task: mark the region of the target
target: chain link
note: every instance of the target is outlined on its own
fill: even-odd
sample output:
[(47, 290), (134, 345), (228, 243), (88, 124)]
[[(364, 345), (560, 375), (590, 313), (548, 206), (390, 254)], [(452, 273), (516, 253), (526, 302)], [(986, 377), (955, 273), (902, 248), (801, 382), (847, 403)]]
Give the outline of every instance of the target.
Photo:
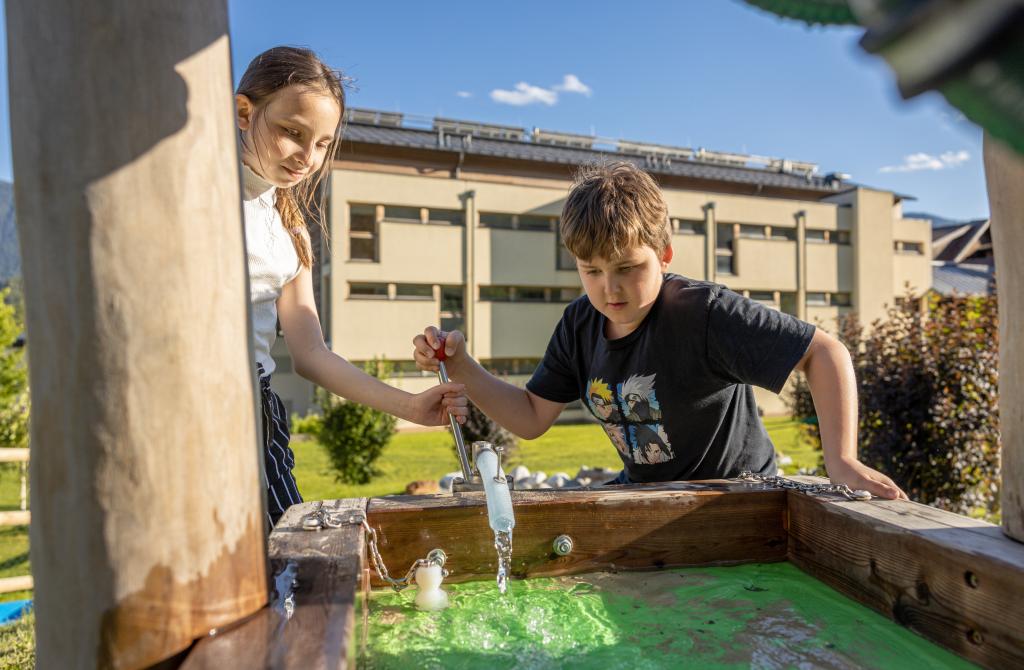
[(839, 495), (849, 500), (869, 500), (873, 497), (867, 490), (853, 490), (844, 484), (813, 484), (800, 482), (779, 476), (757, 474), (750, 471), (744, 471), (739, 475), (739, 480), (760, 482), (772, 486), (808, 493), (830, 494)]
[(387, 583), (397, 592), (409, 587), (413, 582), (417, 568), (433, 565), (441, 566), (443, 578), (450, 573), (443, 567), (447, 557), (441, 549), (435, 549), (428, 553), (426, 558), (417, 559), (402, 578), (397, 579), (390, 576), (378, 549), (378, 540), (376, 530), (369, 525), (363, 510), (351, 510), (331, 513), (323, 509), (323, 501), (318, 501), (317, 506), (303, 518), (302, 527), (307, 530), (318, 530), (326, 528), (337, 528), (347, 525), (361, 525), (367, 536), (368, 551), (375, 570), (381, 579)]

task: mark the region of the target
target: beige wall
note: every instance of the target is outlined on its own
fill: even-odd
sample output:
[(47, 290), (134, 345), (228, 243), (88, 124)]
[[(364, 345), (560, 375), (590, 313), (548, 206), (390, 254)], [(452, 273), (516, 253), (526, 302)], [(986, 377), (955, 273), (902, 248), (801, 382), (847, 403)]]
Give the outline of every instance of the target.
[[(579, 287), (576, 271), (556, 269), (556, 233), (482, 228), (474, 225), (477, 212), (558, 216), (569, 185), (567, 181), (539, 180), (529, 183), (502, 183), (434, 175), (394, 174), (375, 170), (336, 169), (331, 192), (332, 259), (330, 264), (332, 348), (352, 360), (376, 357), (411, 360), (411, 338), (425, 327), (440, 320), (439, 290), (435, 288), (433, 300), (397, 300), (394, 295), (394, 283), (467, 286), (467, 298), (475, 300), (480, 286)], [(904, 219), (892, 193), (861, 188), (829, 197), (822, 202), (674, 190), (664, 191), (671, 218), (749, 224), (796, 229), (798, 216), (802, 216), (807, 229), (851, 231), (851, 245), (805, 242), (806, 286), (798, 286), (797, 241), (738, 238), (735, 244), (737, 274), (711, 276), (738, 291), (848, 293), (868, 322), (882, 313), (907, 280), (917, 287), (930, 287), (930, 230), (928, 222)], [(479, 358), (540, 358), (566, 303), (522, 303), (476, 301), (463, 306), (471, 323), (473, 353)], [(348, 245), (349, 203), (452, 209), (469, 212), (472, 240), (466, 238), (466, 227), (382, 221), (379, 226), (379, 262), (350, 261)], [(709, 238), (705, 235), (673, 234), (675, 255), (669, 270), (701, 280), (715, 273), (707, 267)], [(385, 300), (349, 300), (348, 285), (353, 281), (388, 283), (391, 296)], [(849, 308), (809, 305), (803, 310), (806, 320), (834, 329), (836, 316)], [(785, 410), (779, 397), (758, 390), (758, 401), (769, 415)], [(920, 256), (895, 252), (894, 240), (923, 243), (926, 253)], [(308, 383), (278, 375), (297, 395), (308, 394)], [(395, 379), (399, 386), (431, 384), (433, 377)]]
[(476, 352), (476, 358), (539, 358), (543, 355), (554, 329), (566, 307), (566, 303), (519, 303), (479, 302), (477, 308), (477, 336), (479, 340)]

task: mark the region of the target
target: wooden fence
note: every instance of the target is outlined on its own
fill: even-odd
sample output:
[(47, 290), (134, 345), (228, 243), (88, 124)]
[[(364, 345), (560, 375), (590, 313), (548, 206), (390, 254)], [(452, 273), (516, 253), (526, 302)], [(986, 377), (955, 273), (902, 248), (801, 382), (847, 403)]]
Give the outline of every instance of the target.
[[(0, 527), (28, 525), (30, 521), (30, 513), (28, 507), (27, 467), (29, 459), (29, 448), (2, 448), (0, 452), (0, 463), (15, 462), (20, 464), (20, 510), (10, 511), (0, 511)], [(0, 594), (23, 590), (29, 590), (33, 588), (33, 580), (30, 575), (0, 578)]]

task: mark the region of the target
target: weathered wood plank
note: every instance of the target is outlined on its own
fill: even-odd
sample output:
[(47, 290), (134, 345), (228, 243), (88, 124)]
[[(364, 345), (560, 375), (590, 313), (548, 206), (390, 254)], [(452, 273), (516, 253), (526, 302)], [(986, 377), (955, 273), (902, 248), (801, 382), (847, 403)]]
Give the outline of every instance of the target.
[(1024, 546), (1004, 537), (997, 527), (914, 503), (897, 501), (852, 502), (791, 492), (788, 500), (789, 558), (794, 564), (837, 590), (980, 665), (992, 668), (1024, 667)]
[(0, 578), (0, 593), (7, 593), (24, 590), (32, 590), (34, 583), (31, 575)]
[(0, 451), (0, 462), (25, 462), (29, 461), (29, 448), (2, 448)]
[[(274, 593), (270, 605), (240, 625), (214, 633), (200, 641), (182, 665), (183, 670), (222, 670), (226, 668), (269, 669), (340, 669), (348, 667), (354, 653), (353, 640), (355, 598), (361, 583), (365, 549), (362, 525), (349, 525), (317, 531), (304, 530), (302, 524), (304, 516), (318, 507), (319, 503), (304, 503), (288, 509), (269, 538), (269, 554)], [(353, 513), (365, 514), (366, 498), (328, 501), (323, 504), (326, 511), (346, 517)]]
[(1024, 247), (1024, 191), (1020, 188), (1024, 180), (1024, 158), (1003, 143), (985, 134), (983, 153), (991, 215), (991, 233), (995, 259), (999, 320), (999, 427), (1001, 438), (1001, 481), (1000, 502), (1003, 528), (1006, 534), (1024, 543), (1024, 347), (1021, 342), (1021, 334), (1024, 329), (1024, 268), (1019, 260)]
[[(185, 0), (169, 3), (112, 0), (100, 3), (36, 0), (5, 3), (9, 64), (11, 139), (27, 335), (31, 348), (31, 535), (37, 662), (40, 668), (144, 667), (174, 656), (208, 631), (256, 612), (266, 604), (265, 537), (262, 520), (256, 384), (250, 334), (236, 129), (233, 121), (227, 3), (223, 0)], [(197, 337), (189, 323), (214, 324)]]
[[(756, 489), (750, 485), (709, 483), (685, 486), (619, 487), (614, 490), (525, 491), (512, 493), (516, 522), (513, 545), (512, 570), (515, 577), (560, 575), (611, 569), (649, 569), (680, 566), (779, 561), (786, 557), (785, 498), (784, 491)], [(436, 547), (446, 551), (451, 582), (492, 577), (496, 570), (496, 553), (486, 515), (486, 504), (482, 492), (457, 496), (405, 496), (371, 500), (368, 510), (369, 523), (378, 530), (381, 555), (392, 574), (403, 574), (413, 562)], [(552, 541), (562, 533), (572, 536), (575, 547), (570, 555), (561, 557), (553, 553)]]
[(31, 513), (28, 509), (23, 511), (18, 510), (14, 511), (4, 511), (0, 512), (0, 527), (5, 526), (29, 525), (31, 520)]

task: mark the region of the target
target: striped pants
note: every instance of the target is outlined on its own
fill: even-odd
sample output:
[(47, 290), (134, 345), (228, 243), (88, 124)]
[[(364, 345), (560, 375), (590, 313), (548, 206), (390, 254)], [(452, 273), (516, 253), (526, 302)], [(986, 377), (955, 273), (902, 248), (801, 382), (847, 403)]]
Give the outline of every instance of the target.
[(303, 502), (292, 473), (295, 462), (293, 451), (289, 448), (290, 434), (285, 408), (281, 399), (270, 387), (270, 377), (264, 375), (262, 366), (258, 365), (260, 380), (262, 415), (262, 432), (264, 451), (264, 483), (267, 493), (267, 509), (269, 528), (273, 527), (289, 506)]

